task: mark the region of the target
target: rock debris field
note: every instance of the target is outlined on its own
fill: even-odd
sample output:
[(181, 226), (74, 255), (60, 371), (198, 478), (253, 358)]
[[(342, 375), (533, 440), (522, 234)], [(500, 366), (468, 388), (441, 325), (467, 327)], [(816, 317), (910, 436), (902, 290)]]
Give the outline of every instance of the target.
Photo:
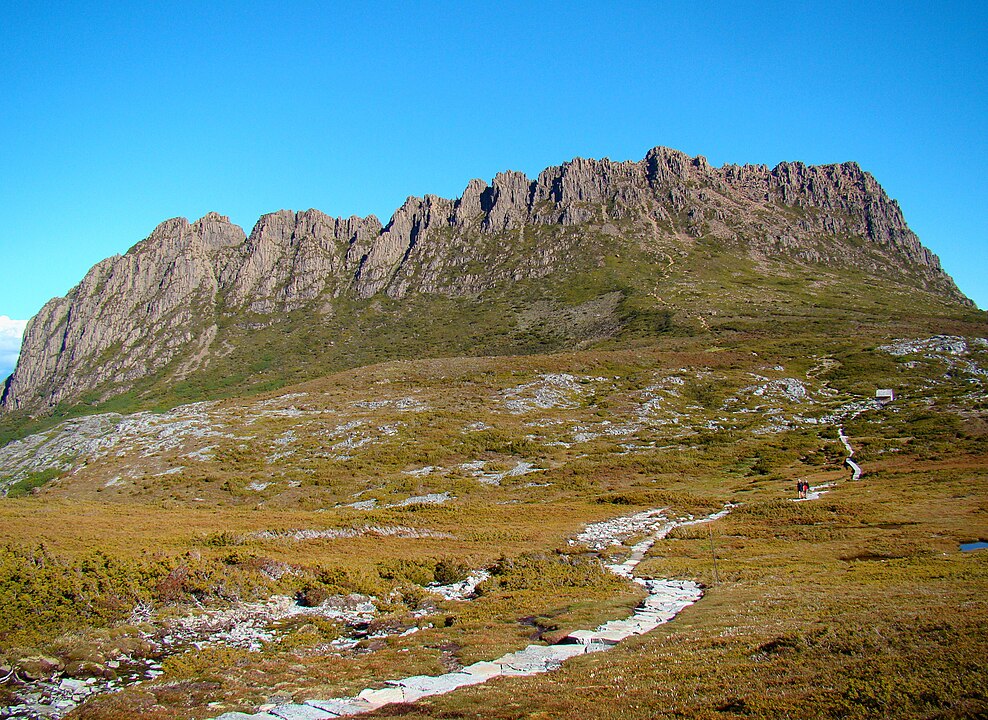
[[(100, 677), (78, 678), (53, 676), (49, 679), (29, 680), (19, 687), (17, 704), (0, 708), (0, 718), (7, 720), (53, 720), (60, 718), (91, 697), (120, 690), (125, 687), (156, 678), (163, 674), (161, 661), (167, 657), (207, 646), (224, 646), (257, 651), (266, 643), (278, 640), (277, 624), (305, 617), (321, 617), (339, 622), (347, 628), (345, 634), (327, 644), (326, 651), (342, 654), (355, 648), (362, 639), (380, 639), (395, 635), (407, 635), (419, 630), (419, 626), (370, 633), (368, 623), (378, 616), (377, 597), (353, 594), (347, 596), (334, 596), (313, 607), (300, 606), (293, 598), (277, 595), (258, 603), (236, 603), (228, 608), (200, 611), (169, 620), (153, 630), (142, 633), (141, 644), (146, 651), (140, 657), (123, 653), (107, 662), (107, 668), (113, 671), (113, 678)], [(462, 581), (445, 585), (431, 584), (425, 589), (447, 600), (460, 601), (471, 599), (479, 584), (491, 576), (485, 570), (478, 570)], [(136, 609), (131, 622), (150, 623), (152, 614), (150, 606)], [(413, 617), (423, 617), (429, 610), (413, 612)]]
[[(646, 633), (667, 622), (702, 596), (701, 586), (692, 581), (638, 578), (632, 574), (650, 548), (676, 527), (708, 522), (721, 518), (730, 511), (730, 506), (715, 514), (697, 519), (668, 520), (663, 510), (656, 509), (590, 525), (572, 541), (597, 549), (623, 544), (626, 539), (645, 534), (645, 538), (632, 546), (632, 552), (624, 562), (606, 566), (609, 570), (644, 587), (648, 594), (630, 617), (605, 623), (592, 630), (580, 630), (571, 633), (559, 643), (550, 645), (530, 645), (523, 649), (489, 661), (477, 662), (458, 671), (436, 676), (421, 675), (386, 681), (382, 687), (367, 688), (354, 696), (324, 699), (262, 707), (256, 713), (226, 712), (214, 720), (320, 720), (364, 714), (394, 702), (413, 702), (422, 698), (451, 692), (459, 688), (483, 683), (498, 677), (533, 675), (556, 670), (566, 660), (583, 654), (608, 650), (629, 637)], [(484, 577), (472, 576), (473, 587)]]
[[(264, 501), (285, 493), (289, 500), (305, 480), (303, 472), (285, 476), (292, 468), (315, 467), (320, 463), (349, 464), (368, 453), (415, 443), (413, 418), (435, 410), (441, 398), (409, 383), (407, 387), (384, 389), (356, 400), (319, 392), (296, 392), (246, 403), (200, 402), (158, 413), (102, 414), (71, 419), (0, 448), (0, 494), (40, 473), (51, 473), (53, 487), (87, 481), (114, 497), (216, 471), (241, 453), (261, 455), (266, 475), (236, 488), (241, 501)], [(618, 443), (622, 452), (631, 453), (689, 443), (698, 432), (734, 431), (767, 436), (801, 428), (840, 424), (863, 413), (880, 410), (883, 405), (872, 396), (841, 394), (819, 376), (840, 363), (825, 356), (804, 374), (778, 364), (755, 368), (757, 372), (727, 374), (700, 368), (668, 368), (634, 381), (620, 377), (533, 372), (519, 385), (516, 379), (487, 387), (471, 400), (487, 420), (517, 421), (521, 429), (517, 440), (531, 449), (522, 456), (498, 462), (479, 458), (455, 464), (392, 468), (394, 476), (414, 477), (434, 486), (404, 498), (341, 497), (338, 503), (363, 510), (399, 504), (444, 502), (455, 480), (466, 477), (480, 486), (531, 486), (547, 468), (536, 461), (536, 454), (600, 443)], [(875, 352), (897, 359), (905, 373), (921, 370), (928, 383), (962, 381), (968, 393), (957, 400), (967, 405), (983, 402), (988, 378), (988, 340), (941, 335), (922, 339), (901, 339), (876, 348)], [(461, 436), (491, 431), (494, 426), (475, 417), (462, 425)]]

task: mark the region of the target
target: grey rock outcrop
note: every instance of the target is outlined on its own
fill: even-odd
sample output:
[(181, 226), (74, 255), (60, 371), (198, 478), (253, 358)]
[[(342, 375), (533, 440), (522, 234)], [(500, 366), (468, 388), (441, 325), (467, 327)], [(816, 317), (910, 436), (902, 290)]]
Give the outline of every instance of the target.
[(54, 406), (62, 402), (77, 400), (94, 387), (94, 379), (113, 378), (119, 382), (132, 381), (155, 372), (207, 340), (215, 331), (210, 323), (202, 328), (199, 318), (210, 315), (217, 299), (216, 259), (243, 243), (244, 233), (224, 217), (211, 213), (194, 223), (178, 218), (161, 223), (147, 238), (122, 256), (113, 256), (97, 264), (66, 297), (53, 299), (29, 322), (25, 332), (19, 365), (5, 390), (3, 408), (15, 409), (26, 402), (31, 406)]
[(709, 236), (756, 257), (784, 257), (796, 262), (849, 266), (910, 278), (951, 301), (968, 304), (932, 254), (907, 227), (898, 204), (856, 163), (812, 167), (799, 163), (711, 167), (706, 159), (659, 147), (637, 162), (579, 159), (543, 170), (534, 181), (519, 172), (499, 172), (490, 183), (473, 179), (456, 201), (432, 196), (408, 198), (384, 228), (375, 217), (332, 218), (316, 210), (275, 212), (261, 217), (248, 236), (224, 216), (211, 213), (191, 224), (181, 217), (165, 221), (125, 254), (100, 261), (66, 297), (53, 299), (27, 324), (19, 364), (4, 386), (0, 411), (43, 412), (60, 404), (101, 401), (143, 379), (163, 373), (178, 380), (189, 376), (230, 348), (223, 328), (230, 321), (266, 325), (283, 313), (305, 309), (317, 324), (342, 298), (367, 299), (382, 294), (398, 300), (421, 292), (454, 297), (478, 294), (498, 284), (546, 277), (570, 263), (579, 253), (603, 255), (624, 241), (644, 248)]

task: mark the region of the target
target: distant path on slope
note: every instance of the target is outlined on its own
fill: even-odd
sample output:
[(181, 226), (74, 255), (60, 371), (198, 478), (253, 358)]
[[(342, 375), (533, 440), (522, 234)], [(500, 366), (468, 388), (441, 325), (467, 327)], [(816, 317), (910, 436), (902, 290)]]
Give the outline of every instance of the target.
[[(844, 433), (842, 427), (838, 427), (838, 435), (848, 454), (844, 462), (852, 471), (852, 476), (851, 480), (859, 480), (862, 474), (862, 470), (858, 464), (851, 459), (854, 453), (847, 437)], [(821, 495), (826, 493), (834, 484), (833, 482), (810, 487), (805, 497), (793, 498), (792, 502), (801, 502), (819, 499)]]
[(626, 638), (643, 634), (671, 620), (681, 611), (701, 598), (703, 593), (696, 582), (661, 579), (645, 579), (632, 576), (634, 570), (654, 544), (668, 535), (674, 528), (714, 521), (727, 515), (733, 506), (728, 504), (723, 510), (703, 518), (668, 521), (659, 509), (594, 524), (580, 536), (592, 535), (597, 547), (619, 543), (620, 536), (628, 532), (630, 522), (647, 522), (648, 537), (633, 546), (628, 560), (618, 564), (606, 565), (607, 569), (644, 587), (649, 594), (629, 618), (606, 622), (593, 630), (577, 630), (555, 645), (530, 645), (523, 650), (505, 655), (492, 661), (481, 661), (457, 671), (437, 676), (422, 675), (387, 681), (387, 688), (367, 688), (354, 696), (279, 705), (254, 713), (226, 712), (214, 720), (324, 720), (367, 713), (391, 703), (415, 701), (425, 697), (448, 693), (458, 688), (483, 683), (495, 677), (533, 675), (558, 669), (566, 659), (588, 653), (608, 650)]
[(848, 455), (844, 462), (852, 471), (852, 480), (859, 480), (862, 474), (862, 469), (852, 458), (854, 454), (854, 450), (851, 446), (847, 437), (844, 433), (843, 428), (839, 426), (838, 431), (839, 438), (846, 449)]

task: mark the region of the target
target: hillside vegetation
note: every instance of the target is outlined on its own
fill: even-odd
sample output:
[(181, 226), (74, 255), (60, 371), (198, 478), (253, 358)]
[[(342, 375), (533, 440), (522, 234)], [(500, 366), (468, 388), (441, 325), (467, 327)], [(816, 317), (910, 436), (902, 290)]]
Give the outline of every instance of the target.
[[(416, 701), (374, 705), (374, 718), (954, 718), (987, 716), (988, 551), (961, 551), (960, 544), (988, 540), (988, 325), (906, 225), (898, 205), (857, 164), (711, 167), (704, 159), (657, 147), (636, 163), (576, 159), (530, 179), (513, 171), (468, 184), (460, 199), (410, 198), (388, 222), (282, 210), (262, 217), (248, 235), (219, 214), (167, 220), (125, 254), (98, 263), (66, 297), (53, 299), (27, 327), (21, 359), (0, 400), (0, 718), (191, 720), (244, 711), (261, 720), (329, 717), (302, 703), (367, 694), (394, 700), (392, 681), (422, 675), (427, 683), (478, 664), (501, 668), (489, 681)], [(526, 678), (494, 661), (530, 646), (570, 657), (559, 668)], [(660, 591), (642, 578), (666, 579), (695, 605), (652, 606)], [(585, 655), (558, 644), (589, 638)], [(795, 503), (797, 481), (810, 484), (807, 498)], [(894, 390), (892, 403), (876, 400), (877, 389)], [(849, 453), (864, 475), (852, 480)]]
[[(384, 363), (254, 397), (180, 406), (164, 413), (104, 414), (75, 419), (0, 449), (7, 499), (0, 504), (4, 606), (0, 664), (22, 668), (28, 658), (45, 657), (74, 672), (108, 672), (105, 661), (116, 654), (148, 655), (181, 618), (285, 594), (305, 606), (348, 595), (377, 599), (371, 627), (387, 630), (346, 650), (331, 642), (348, 633), (338, 620), (270, 619), (265, 639), (249, 649), (218, 640), (163, 656), (161, 674), (112, 695), (94, 696), (71, 717), (201, 718), (289, 699), (339, 697), (388, 678), (437, 673), (627, 614), (640, 597), (636, 589), (596, 570), (585, 548), (568, 543), (586, 523), (656, 506), (700, 516), (734, 502), (734, 512), (709, 527), (675, 532), (639, 569), (648, 575), (698, 580), (706, 586), (704, 599), (667, 626), (606, 653), (574, 659), (549, 676), (500, 680), (372, 717), (569, 717), (606, 710), (607, 717), (725, 717), (751, 715), (965, 717), (984, 711), (985, 555), (959, 552), (957, 543), (985, 538), (987, 340), (956, 320), (960, 335), (889, 338), (749, 335), (737, 346), (680, 336), (669, 345), (548, 355)], [(495, 572), (470, 602), (445, 601), (423, 589), (429, 582), (457, 580), (478, 567)], [(835, 486), (813, 503), (791, 503), (796, 477)], [(849, 436), (866, 476), (849, 483), (838, 427)], [(894, 387), (898, 399), (884, 407), (872, 399), (876, 387)]]

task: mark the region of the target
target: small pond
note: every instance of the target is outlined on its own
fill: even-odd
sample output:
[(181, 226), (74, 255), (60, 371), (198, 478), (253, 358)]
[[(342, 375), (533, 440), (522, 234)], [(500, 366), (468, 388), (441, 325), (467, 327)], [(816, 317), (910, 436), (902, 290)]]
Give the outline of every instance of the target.
[(988, 542), (984, 541), (977, 541), (975, 542), (966, 543), (962, 543), (958, 546), (961, 552), (969, 552), (988, 548)]

